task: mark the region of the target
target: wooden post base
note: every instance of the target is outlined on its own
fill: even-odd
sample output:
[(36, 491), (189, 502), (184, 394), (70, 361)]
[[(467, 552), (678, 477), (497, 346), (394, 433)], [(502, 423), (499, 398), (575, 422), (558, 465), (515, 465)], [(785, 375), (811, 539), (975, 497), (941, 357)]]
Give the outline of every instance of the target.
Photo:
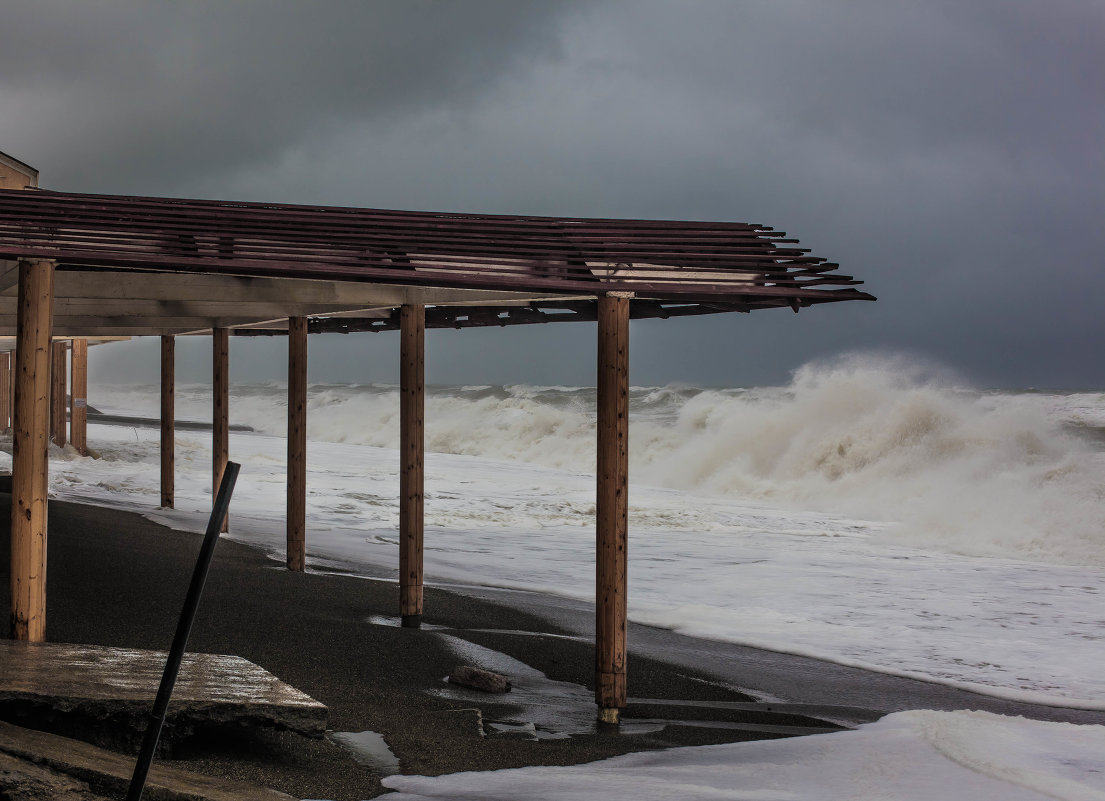
[(401, 627), (419, 629), (421, 626), (422, 618), (422, 614), (401, 615)]
[(613, 725), (618, 725), (620, 722), (620, 709), (616, 708), (606, 708), (600, 707), (598, 711), (598, 721), (600, 724)]

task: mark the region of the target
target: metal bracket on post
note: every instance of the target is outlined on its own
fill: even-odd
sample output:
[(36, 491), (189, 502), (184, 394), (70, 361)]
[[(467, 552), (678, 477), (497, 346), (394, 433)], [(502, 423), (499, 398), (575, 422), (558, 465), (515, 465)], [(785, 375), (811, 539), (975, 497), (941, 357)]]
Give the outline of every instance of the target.
[(218, 491), (169, 654), (163, 676), (153, 707), (127, 795), (125, 801), (140, 801), (166, 716), (169, 703), (204, 587), (222, 522), (226, 517), (240, 465), (233, 462), (227, 462)]

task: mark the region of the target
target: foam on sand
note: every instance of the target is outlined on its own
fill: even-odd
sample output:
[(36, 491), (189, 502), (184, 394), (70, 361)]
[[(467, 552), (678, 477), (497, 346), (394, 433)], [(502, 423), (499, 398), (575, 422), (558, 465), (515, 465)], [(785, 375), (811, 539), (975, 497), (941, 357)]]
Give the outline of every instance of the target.
[(392, 801), (464, 800), (509, 801), (563, 801), (596, 797), (609, 801), (752, 799), (759, 801), (818, 801), (852, 799), (930, 801), (1102, 801), (1105, 797), (1105, 727), (1034, 721), (979, 712), (910, 711), (895, 714), (854, 731), (786, 739), (640, 753), (573, 767), (537, 767), (436, 777), (396, 776), (385, 779), (384, 786), (397, 791)]

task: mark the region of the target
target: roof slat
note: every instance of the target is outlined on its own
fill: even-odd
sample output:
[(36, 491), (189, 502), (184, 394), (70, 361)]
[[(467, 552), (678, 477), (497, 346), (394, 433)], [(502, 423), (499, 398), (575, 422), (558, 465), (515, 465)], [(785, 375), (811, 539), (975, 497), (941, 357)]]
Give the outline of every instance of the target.
[[(222, 201), (0, 190), (0, 259), (45, 258), (69, 269), (99, 268), (392, 284), (410, 286), (592, 296), (618, 291), (655, 301), (684, 299), (683, 311), (640, 306), (641, 316), (665, 316), (873, 298), (851, 287), (862, 282), (835, 272), (837, 265), (801, 247), (784, 233), (758, 224), (696, 221), (630, 220), (441, 213)], [(541, 321), (533, 311), (515, 314), (516, 321)], [(476, 320), (479, 315), (465, 314), (463, 320)]]

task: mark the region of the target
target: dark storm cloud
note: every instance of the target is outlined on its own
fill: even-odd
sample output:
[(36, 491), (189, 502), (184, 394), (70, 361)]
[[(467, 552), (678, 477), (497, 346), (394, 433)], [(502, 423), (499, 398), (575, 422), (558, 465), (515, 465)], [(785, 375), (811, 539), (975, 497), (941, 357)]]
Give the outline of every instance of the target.
[[(1094, 354), (1103, 338), (1105, 173), (1105, 68), (1101, 54), (1105, 8), (1096, 0), (928, 2), (777, 0), (770, 2), (505, 2), (62, 4), (8, 4), (0, 53), (0, 148), (41, 168), (45, 183), (58, 188), (464, 211), (741, 220), (775, 225), (864, 280), (880, 302), (635, 326), (634, 380), (730, 383), (777, 380), (804, 361), (850, 348), (898, 348), (948, 361), (989, 384), (1101, 384)], [(480, 332), (437, 339), (439, 381), (590, 381), (589, 332), (558, 333), (552, 346), (547, 332), (519, 331), (509, 338)], [(324, 368), (332, 351), (335, 375), (349, 357), (344, 345), (328, 345), (313, 359)]]
[(428, 1), (275, 3), (260, 2), (106, 3), (43, 2), (7, 4), (0, 60), (0, 94), (5, 102), (5, 141), (25, 141), (25, 158), (49, 162), (50, 174), (67, 176), (67, 183), (100, 189), (163, 186), (271, 162), (290, 146), (312, 147), (312, 138), (354, 120), (404, 114), (412, 109), (465, 104), (509, 73), (515, 63), (556, 56), (555, 18), (568, 4), (496, 0), (462, 3)]

